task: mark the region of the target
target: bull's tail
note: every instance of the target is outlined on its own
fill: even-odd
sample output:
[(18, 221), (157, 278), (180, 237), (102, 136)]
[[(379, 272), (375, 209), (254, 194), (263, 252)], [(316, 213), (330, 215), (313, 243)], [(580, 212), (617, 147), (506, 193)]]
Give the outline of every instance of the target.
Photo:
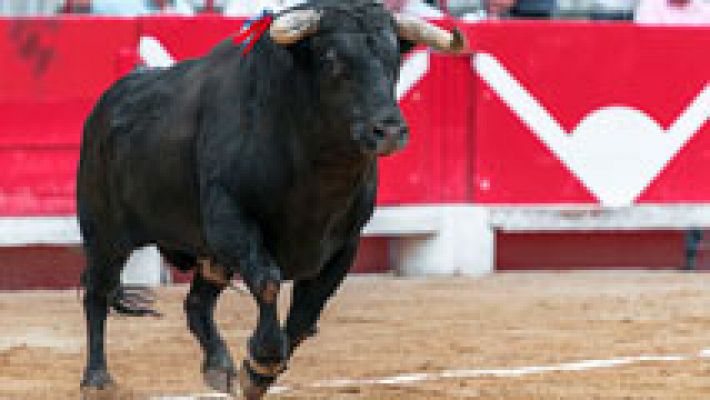
[(164, 316), (152, 307), (156, 300), (155, 294), (149, 288), (139, 287), (128, 287), (120, 286), (113, 294), (110, 300), (109, 307), (119, 315), (139, 317), (149, 316), (158, 317)]
[[(141, 317), (146, 316), (161, 317), (164, 315), (151, 307), (156, 301), (155, 293), (147, 288), (140, 288), (136, 287), (132, 288), (120, 286), (113, 294), (110, 298), (109, 308), (120, 315), (127, 316)], [(80, 277), (80, 284), (76, 290), (77, 300), (81, 299), (82, 290), (86, 285), (86, 274), (84, 270)]]

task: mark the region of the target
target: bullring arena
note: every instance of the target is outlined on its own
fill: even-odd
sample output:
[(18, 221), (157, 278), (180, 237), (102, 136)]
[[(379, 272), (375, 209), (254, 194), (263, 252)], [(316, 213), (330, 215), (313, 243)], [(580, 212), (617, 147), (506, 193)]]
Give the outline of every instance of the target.
[[(561, 0), (553, 21), (461, 20), (445, 0), (437, 1), (444, 15), (430, 20), (449, 39), (423, 41), (402, 57), (398, 82), (390, 84), (409, 129), (409, 144), (394, 155), (380, 158), (376, 212), (363, 230), (357, 260), (345, 282), (324, 310), (317, 335), (302, 344), (265, 399), (486, 399), (495, 400), (616, 399), (710, 399), (710, 274), (710, 132), (710, 51), (710, 28), (562, 20), (592, 16), (564, 8), (566, 4), (596, 4), (590, 0)], [(176, 400), (244, 398), (239, 392), (224, 394), (211, 391), (202, 378), (203, 352), (188, 328), (183, 305), (191, 276), (170, 268), (152, 246), (139, 251), (128, 261), (121, 283), (151, 288), (160, 316), (133, 318), (110, 313), (106, 335), (107, 359), (115, 383), (104, 390), (79, 389), (88, 353), (80, 276), (85, 264), (77, 222), (76, 173), (84, 121), (104, 89), (130, 71), (170, 67), (182, 60), (201, 56), (241, 28), (246, 18), (219, 14), (221, 1), (205, 0), (193, 15), (87, 15), (86, 2), (75, 0), (0, 0), (0, 329), (0, 400), (87, 399)], [(236, 363), (247, 358), (246, 343), (256, 325), (257, 304), (246, 290), (226, 290), (218, 302), (215, 318)], [(317, 35), (318, 12), (309, 12), (309, 29), (283, 29), (282, 35)], [(278, 297), (280, 320), (285, 320), (293, 283), (287, 282)], [(273, 21), (265, 16), (250, 28), (262, 35)], [(192, 324), (207, 330), (204, 315), (197, 312)], [(313, 248), (335, 247), (328, 237)], [(319, 220), (315, 214), (300, 213), (302, 221)], [(93, 377), (102, 385), (100, 361)], [(407, 31), (392, 17), (398, 35)]]
[[(705, 399), (710, 391), (710, 315), (708, 311), (710, 276), (668, 272), (592, 272), (502, 274), (481, 278), (402, 279), (391, 276), (351, 276), (326, 312), (318, 335), (302, 347), (269, 399)], [(83, 366), (83, 322), (76, 290), (0, 293), (0, 320), (4, 321), (0, 345), (0, 399), (76, 399), (80, 395), (77, 381)], [(186, 286), (158, 290), (158, 307), (165, 315), (159, 319), (131, 319), (112, 317), (109, 322), (108, 356), (118, 385), (108, 398), (133, 399), (182, 399), (219, 398), (204, 388), (199, 372), (201, 356), (198, 347), (186, 329), (182, 306)], [(217, 319), (236, 358), (244, 355), (244, 344), (253, 323), (254, 307), (248, 296), (229, 291), (218, 305)]]

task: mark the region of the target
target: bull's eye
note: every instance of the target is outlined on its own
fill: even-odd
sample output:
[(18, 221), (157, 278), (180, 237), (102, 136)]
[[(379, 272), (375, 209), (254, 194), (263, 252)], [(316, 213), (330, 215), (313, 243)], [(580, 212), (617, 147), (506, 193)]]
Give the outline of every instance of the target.
[(345, 65), (338, 55), (334, 49), (329, 49), (324, 53), (322, 57), (322, 61), (324, 68), (330, 76), (337, 77), (341, 77), (345, 75), (346, 71)]
[(331, 62), (336, 60), (337, 58), (337, 54), (335, 49), (330, 48), (324, 53), (322, 57), (324, 62)]

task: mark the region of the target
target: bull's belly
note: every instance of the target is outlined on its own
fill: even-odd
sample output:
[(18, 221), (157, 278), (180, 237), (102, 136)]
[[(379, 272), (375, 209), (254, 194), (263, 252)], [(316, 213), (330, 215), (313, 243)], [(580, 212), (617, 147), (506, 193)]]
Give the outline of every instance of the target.
[(293, 239), (278, 246), (275, 251), (274, 257), (282, 272), (284, 279), (295, 280), (311, 279), (317, 277), (333, 258), (342, 248), (346, 242), (345, 238), (335, 237), (324, 238), (308, 240), (303, 238)]

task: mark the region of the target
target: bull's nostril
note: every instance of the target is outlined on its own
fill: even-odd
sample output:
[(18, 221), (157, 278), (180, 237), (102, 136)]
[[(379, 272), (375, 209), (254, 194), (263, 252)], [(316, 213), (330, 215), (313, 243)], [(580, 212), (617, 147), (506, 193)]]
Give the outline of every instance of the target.
[(381, 127), (375, 127), (373, 133), (375, 139), (378, 140), (384, 140), (387, 136), (387, 130)]

